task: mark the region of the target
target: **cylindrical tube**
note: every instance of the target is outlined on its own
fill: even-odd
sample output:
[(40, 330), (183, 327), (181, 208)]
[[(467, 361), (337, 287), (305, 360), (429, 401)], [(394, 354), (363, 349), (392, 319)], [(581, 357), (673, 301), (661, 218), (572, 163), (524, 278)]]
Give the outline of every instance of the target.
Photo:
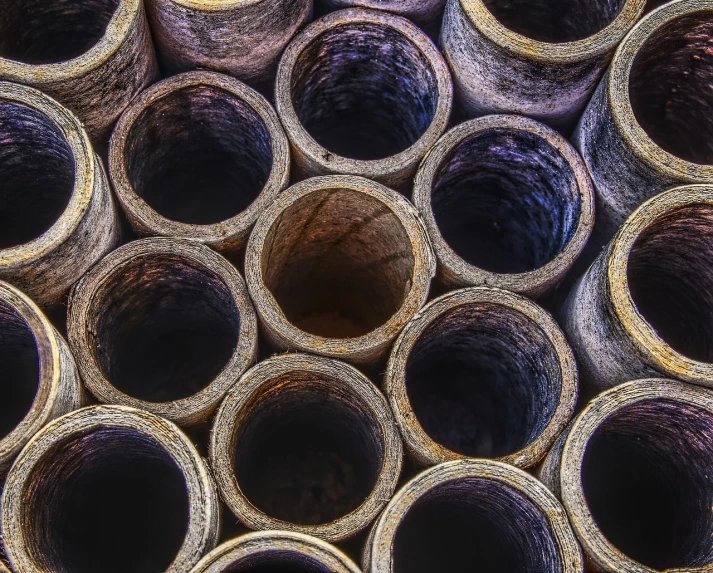
[(481, 118), (460, 124), (440, 139), (422, 162), (415, 179), (413, 201), (422, 216), (438, 260), (438, 279), (447, 288), (488, 285), (536, 297), (545, 293), (559, 282), (583, 250), (594, 226), (594, 204), (592, 184), (584, 164), (572, 146), (557, 132), (536, 121), (518, 116), (495, 115)]
[(583, 567), (581, 552), (562, 508), (554, 496), (537, 480), (518, 468), (498, 462), (485, 460), (460, 460), (441, 464), (425, 471), (406, 484), (392, 499), (372, 530), (364, 554), (364, 570), (368, 573), (426, 573), (437, 571), (526, 571), (530, 573), (582, 573)]
[(597, 234), (608, 240), (631, 212), (647, 199), (671, 187), (687, 183), (713, 183), (713, 117), (710, 113), (713, 97), (710, 84), (713, 73), (709, 39), (713, 33), (713, 0), (684, 0), (669, 3), (644, 18), (624, 40), (613, 59), (611, 66), (586, 109), (574, 138), (593, 179), (597, 193)]
[(433, 29), (438, 22), (438, 18), (442, 14), (445, 0), (317, 0), (328, 9), (340, 9), (352, 7), (359, 7), (384, 10), (395, 13), (401, 16), (408, 18), (429, 31)]
[(577, 397), (577, 372), (574, 356), (562, 332), (549, 314), (528, 299), (499, 289), (469, 288), (446, 294), (429, 303), (405, 328), (393, 347), (384, 379), (384, 388), (405, 442), (407, 450), (419, 465), (430, 465), (465, 457), (493, 458), (524, 468), (531, 466), (542, 459), (573, 414)]
[(118, 198), (134, 230), (142, 235), (172, 236), (199, 240), (220, 251), (240, 251), (255, 221), (261, 212), (274, 201), (289, 182), (289, 145), (276, 113), (265, 99), (246, 85), (225, 75), (209, 72), (188, 72), (167, 79), (152, 86), (135, 99), (120, 118), (111, 139), (109, 155), (109, 174)]
[(632, 214), (599, 257), (571, 292), (562, 312), (563, 327), (578, 359), (583, 395), (587, 397), (613, 386), (640, 377), (667, 377), (713, 387), (713, 226), (713, 186), (694, 185), (669, 190), (646, 202)]
[(275, 93), (276, 107), (291, 143), (297, 174), (300, 178), (336, 173), (364, 176), (391, 187), (406, 187), (422, 158), (446, 129), (452, 103), (452, 86), (449, 70), (441, 54), (425, 33), (406, 19), (387, 12), (355, 8), (334, 12), (312, 23), (289, 44), (279, 64)]
[(713, 568), (713, 513), (713, 488), (710, 477), (713, 470), (713, 396), (709, 390), (674, 381), (650, 379), (623, 384), (600, 395), (588, 404), (546, 459), (541, 471), (541, 479), (560, 496), (592, 571), (614, 573), (705, 572)]
[(0, 278), (17, 286), (41, 306), (49, 306), (60, 302), (69, 289), (90, 266), (116, 246), (119, 238), (119, 225), (105, 173), (80, 122), (69, 110), (35, 89), (7, 82), (0, 82), (0, 177), (3, 187), (0, 197)]
[(402, 463), (402, 443), (386, 399), (367, 378), (354, 368), (342, 362), (304, 354), (283, 354), (262, 362), (248, 371), (230, 391), (215, 417), (210, 443), (210, 461), (222, 498), (237, 517), (251, 529), (282, 529), (313, 535), (327, 541), (339, 541), (353, 536), (374, 521), (395, 490)]
[(0, 20), (0, 78), (33, 86), (56, 99), (75, 113), (86, 127), (89, 134), (98, 145), (106, 143), (112, 126), (122, 111), (139, 91), (156, 78), (158, 71), (142, 0), (55, 0), (50, 3), (43, 0), (8, 0), (2, 3), (3, 16)]
[(217, 494), (205, 464), (192, 443), (174, 424), (147, 412), (120, 406), (93, 406), (76, 411), (50, 423), (33, 438), (17, 459), (10, 472), (2, 496), (2, 534), (7, 555), (14, 570), (20, 573), (56, 573), (63, 572), (148, 573), (158, 571), (169, 573), (188, 573), (204, 553), (214, 547), (218, 538), (219, 506)]
[(309, 179), (289, 188), (259, 218), (248, 244), (245, 262), (247, 284), (263, 327), (272, 343), (279, 348), (319, 354), (363, 365), (377, 363), (406, 323), (426, 302), (431, 278), (435, 273), (435, 260), (424, 229), (413, 206), (401, 195), (377, 183), (359, 177), (343, 176), (327, 176)]
[(516, 113), (531, 117), (563, 130), (571, 130), (581, 114), (619, 43), (643, 12), (646, 0), (576, 0), (568, 2), (553, 2), (549, 0), (448, 0), (441, 34), (441, 47), (452, 71), (457, 102), (467, 116), (471, 117), (495, 113)]
[(257, 320), (242, 277), (228, 261), (207, 247), (194, 241), (164, 238), (150, 238), (128, 243), (104, 258), (87, 273), (77, 285), (70, 300), (68, 315), (68, 339), (87, 389), (101, 402), (145, 409), (182, 425), (192, 425), (205, 421), (213, 413), (228, 390), (255, 360), (257, 351)]
[(317, 538), (303, 534), (285, 531), (263, 531), (246, 534), (222, 544), (202, 559), (191, 573), (260, 573), (278, 572), (301, 573), (361, 573), (357, 565), (337, 548)]

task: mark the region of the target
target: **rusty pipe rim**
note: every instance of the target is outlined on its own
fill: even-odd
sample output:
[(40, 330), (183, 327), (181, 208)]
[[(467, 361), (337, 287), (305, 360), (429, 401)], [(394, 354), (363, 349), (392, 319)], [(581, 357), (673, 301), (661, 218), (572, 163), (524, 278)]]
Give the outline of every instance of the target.
[(443, 8), (445, 4), (445, 0), (388, 0), (384, 1), (378, 0), (328, 0), (327, 4), (336, 8), (359, 7), (382, 10), (394, 13), (409, 19), (420, 24), (427, 23), (429, 19), (434, 18)]
[[(349, 538), (370, 524), (384, 507), (396, 488), (402, 462), (402, 444), (386, 399), (364, 375), (347, 363), (305, 354), (284, 354), (264, 361), (250, 369), (229, 392), (214, 418), (209, 447), (210, 463), (223, 499), (232, 512), (248, 527), (255, 530), (285, 530), (312, 535), (326, 541), (338, 541)], [(250, 448), (263, 454), (295, 435), (301, 444), (289, 446), (298, 453), (304, 436), (307, 447), (336, 453), (343, 459), (351, 455), (351, 462), (338, 464), (348, 473), (355, 470), (369, 469), (340, 493), (336, 487), (327, 506), (320, 502), (311, 506), (293, 501), (288, 515), (282, 503), (279, 516), (274, 515), (275, 504), (262, 511), (275, 496), (274, 479), (270, 480), (269, 472), (259, 473), (259, 483), (248, 483), (247, 479), (254, 468), (245, 471), (237, 463), (255, 461)], [(287, 419), (294, 414), (294, 426), (286, 425), (272, 444), (260, 442), (260, 431), (272, 426), (276, 419)], [(320, 434), (335, 434), (338, 420), (341, 424), (339, 443), (320, 442)], [(299, 454), (283, 453), (293, 466), (305, 469)], [(284, 479), (286, 469), (276, 465), (272, 478)], [(309, 515), (308, 523), (299, 523), (292, 517)], [(308, 431), (304, 431), (305, 416), (308, 423), (318, 424)], [(331, 428), (325, 423), (324, 418), (335, 423)], [(315, 467), (315, 459), (310, 459), (309, 464)], [(261, 493), (261, 484), (269, 484)], [(338, 413), (329, 418), (330, 410)], [(371, 467), (360, 467), (360, 461)], [(329, 485), (321, 484), (325, 491)], [(289, 393), (289, 401), (283, 398)]]
[[(289, 144), (276, 113), (264, 97), (238, 80), (223, 74), (205, 71), (195, 71), (177, 75), (152, 85), (135, 98), (119, 119), (110, 141), (109, 160), (109, 173), (118, 198), (129, 219), (144, 234), (184, 237), (204, 242), (220, 250), (234, 250), (242, 245), (259, 214), (276, 199), (278, 195), (288, 184), (290, 165)], [(137, 190), (136, 182), (147, 176), (140, 168), (134, 172), (129, 165), (132, 158), (129, 147), (132, 140), (132, 131), (149, 120), (147, 116), (165, 102), (182, 97), (195, 100), (207, 97), (222, 100), (232, 107), (233, 121), (252, 125), (257, 133), (256, 137), (269, 140), (269, 149), (254, 149), (262, 161), (269, 164), (263, 181), (244, 192), (251, 196), (247, 206), (217, 222), (198, 224), (183, 221), (161, 214), (160, 209), (152, 206)], [(153, 122), (169, 121), (159, 115)], [(148, 193), (152, 185), (145, 186)], [(133, 145), (143, 145), (140, 140)], [(194, 110), (197, 114), (206, 110)], [(159, 200), (152, 196), (152, 202)]]
[[(85, 385), (99, 401), (144, 409), (183, 425), (191, 425), (204, 421), (218, 406), (226, 392), (255, 360), (257, 351), (257, 320), (242, 277), (228, 261), (197, 241), (165, 238), (148, 238), (129, 243), (112, 252), (93, 267), (77, 284), (71, 296), (68, 314), (68, 338)], [(221, 348), (219, 355), (202, 356), (200, 362), (211, 362), (211, 370), (192, 371), (198, 358), (189, 354), (190, 348), (183, 348), (188, 357), (182, 368), (201, 380), (183, 379), (181, 394), (171, 394), (167, 400), (163, 398), (168, 382), (177, 385), (182, 372), (176, 371), (166, 379), (165, 369), (179, 358), (175, 354), (171, 360), (165, 356), (155, 363), (141, 353), (141, 347), (131, 346), (129, 342), (151, 328), (157, 337), (169, 338), (178, 345), (182, 336), (187, 336), (191, 323), (211, 345)], [(140, 355), (153, 370), (153, 375), (162, 382), (148, 392), (130, 381), (142, 375), (128, 367), (138, 361)], [(178, 293), (179, 288), (187, 290), (169, 314), (160, 314), (162, 303), (166, 309), (165, 283), (171, 285), (171, 292)], [(130, 301), (128, 307), (113, 314), (113, 308), (131, 295), (147, 299), (148, 310), (139, 311), (141, 299)], [(194, 322), (182, 323), (176, 316), (188, 316), (190, 311), (211, 319), (208, 323), (197, 323), (194, 315), (188, 317)], [(131, 329), (115, 340), (110, 337), (121, 323), (128, 323)], [(159, 343), (150, 337), (143, 340), (150, 352)], [(170, 330), (161, 331), (161, 320), (170, 321)], [(147, 322), (131, 323), (135, 314)], [(214, 338), (209, 337), (210, 330), (216, 333)], [(136, 283), (144, 278), (145, 285)], [(196, 345), (197, 339), (187, 339)]]
[(362, 573), (355, 563), (337, 548), (315, 537), (294, 532), (282, 531), (262, 531), (249, 533), (222, 544), (203, 558), (193, 569), (191, 573), (220, 573), (233, 570), (232, 567), (277, 566), (293, 566), (297, 563), (304, 562), (305, 566), (317, 567), (325, 573)]
[[(540, 294), (565, 274), (581, 253), (591, 234), (594, 223), (594, 195), (592, 183), (583, 161), (571, 145), (554, 130), (532, 119), (513, 115), (492, 115), (462, 123), (445, 134), (426, 156), (418, 170), (414, 183), (413, 200), (423, 219), (446, 281), (451, 281), (461, 286), (488, 285), (534, 296)], [(562, 204), (563, 219), (570, 228), (563, 230), (561, 237), (552, 237), (551, 256), (542, 264), (528, 264), (535, 269), (523, 271), (492, 271), (472, 263), (458, 254), (445, 238), (436, 216), (433, 199), (444, 173), (458, 161), (463, 162), (470, 152), (467, 146), (493, 137), (496, 151), (504, 147), (523, 159), (518, 162), (509, 159), (509, 168), (517, 169), (537, 175), (545, 169), (544, 164), (548, 161), (555, 174), (568, 179), (550, 200)], [(524, 148), (532, 149), (537, 144), (543, 151), (528, 164), (523, 156)], [(522, 139), (522, 148), (515, 147), (515, 141), (518, 137)], [(473, 168), (464, 167), (466, 175), (474, 173)], [(488, 175), (488, 167), (480, 168), (484, 174)], [(470, 189), (461, 189), (459, 194), (463, 194)], [(493, 162), (498, 159), (493, 151)]]
[[(497, 508), (497, 519), (501, 522), (509, 518), (508, 525), (522, 528), (518, 535), (524, 540), (534, 537), (536, 530), (529, 527), (536, 525), (541, 531), (538, 548), (530, 548), (530, 553), (546, 555), (547, 563), (541, 561), (538, 569), (522, 569), (539, 573), (581, 573), (583, 569), (582, 555), (563, 508), (551, 492), (540, 482), (525, 472), (513, 466), (495, 461), (471, 459), (446, 462), (424, 471), (401, 488), (389, 503), (372, 530), (364, 555), (364, 570), (370, 573), (405, 573), (406, 569), (400, 570), (398, 564), (398, 544), (399, 530), (408, 523), (409, 513), (449, 498), (463, 508), (465, 503), (471, 503), (475, 513), (487, 501), (486, 494), (479, 488), (486, 488), (510, 499)], [(521, 523), (522, 516), (508, 515), (505, 511), (516, 505), (528, 508), (527, 516), (532, 523)], [(476, 491), (471, 502), (466, 494), (469, 489)], [(437, 527), (447, 527), (450, 521), (438, 521)], [(466, 550), (473, 551), (471, 545)]]
[[(277, 72), (275, 92), (275, 104), (288, 136), (293, 146), (326, 172), (345, 173), (362, 176), (372, 179), (382, 179), (416, 167), (422, 157), (445, 131), (452, 107), (453, 91), (450, 72), (442, 55), (425, 33), (407, 19), (387, 12), (358, 8), (348, 8), (331, 13), (311, 23), (290, 42), (282, 56)], [(372, 159), (355, 159), (334, 153), (316, 141), (304, 126), (296, 111), (293, 99), (293, 81), (300, 56), (312, 45), (341, 28), (347, 29), (366, 24), (382, 28), (398, 35), (407, 43), (413, 45), (429, 64), (436, 85), (437, 103), (428, 126), (411, 145), (401, 151), (382, 158)]]

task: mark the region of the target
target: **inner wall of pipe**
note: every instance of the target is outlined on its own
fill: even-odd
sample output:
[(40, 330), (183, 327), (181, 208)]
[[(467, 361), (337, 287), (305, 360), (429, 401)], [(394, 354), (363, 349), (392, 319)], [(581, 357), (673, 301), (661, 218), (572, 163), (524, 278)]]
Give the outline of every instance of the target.
[(0, 100), (0, 179), (2, 186), (0, 197), (0, 248), (9, 248), (24, 244), (38, 237), (52, 227), (68, 205), (74, 186), (75, 170), (73, 153), (61, 130), (47, 116), (23, 104)]
[(43, 0), (5, 0), (2, 5), (3, 16), (0, 20), (0, 57), (29, 64), (49, 64), (69, 60), (79, 56), (95, 46), (103, 36), (114, 13), (120, 4), (120, 0), (54, 0), (50, 2)]
[(530, 573), (561, 573), (564, 569), (556, 542), (546, 515), (521, 493), (507, 485), (486, 479), (468, 478), (442, 484), (422, 498), (410, 509), (397, 529), (394, 545), (393, 573), (431, 573), (437, 570), (452, 573), (496, 573), (522, 571)]
[(164, 254), (136, 258), (117, 268), (99, 291), (99, 296), (90, 311), (89, 333), (96, 332), (93, 346), (96, 359), (104, 375), (116, 388), (133, 397), (151, 402), (164, 402), (188, 397), (207, 387), (227, 365), (237, 345), (240, 328), (240, 315), (227, 286), (217, 275), (199, 264), (183, 258)]
[(509, 129), (492, 129), (469, 136), (450, 153), (434, 179), (431, 200), (434, 217), (443, 238), (455, 253), (471, 265), (494, 273), (518, 273), (531, 271), (543, 266), (556, 257), (566, 246), (576, 231), (581, 209), (579, 188), (574, 172), (563, 156), (545, 140), (528, 132)]
[(132, 187), (153, 209), (166, 218), (187, 224), (212, 224), (227, 220), (243, 211), (258, 197), (270, 175), (273, 159), (271, 139), (269, 131), (256, 111), (237, 96), (212, 86), (200, 85), (176, 90), (150, 104), (137, 118), (129, 131), (125, 148), (125, 158), (128, 175)]
[(630, 100), (637, 121), (655, 143), (670, 153), (686, 161), (706, 165), (713, 163), (713, 117), (710, 112), (713, 102), (713, 52), (710, 47), (710, 39), (713, 35), (713, 14), (703, 11), (696, 14), (681, 17), (661, 27), (643, 44), (633, 63), (629, 80)]
[(713, 416), (701, 409), (664, 399), (654, 399), (624, 407), (601, 425), (589, 440), (582, 465), (582, 483), (588, 506), (602, 533), (624, 554), (653, 569), (662, 570), (705, 566), (713, 561), (713, 546), (710, 541), (713, 536), (713, 486), (710, 477), (713, 466)]
[(363, 193), (347, 189), (334, 188), (315, 191), (301, 198), (283, 212), (268, 233), (262, 251), (262, 275), (265, 284), (290, 322), (304, 331), (317, 336), (336, 338), (350, 338), (365, 335), (388, 321), (401, 307), (410, 288), (415, 262), (410, 240), (399, 218), (383, 203)]
[(365, 22), (350, 22), (333, 27), (314, 39), (299, 56), (294, 67), (291, 90), (292, 99), (297, 116), (306, 131), (323, 147), (331, 153), (358, 160), (373, 160), (387, 158), (406, 150), (422, 136), (435, 116), (438, 100), (438, 87), (435, 72), (427, 58), (412, 41), (395, 29), (388, 26)]
[(691, 359), (706, 362), (713, 362), (713, 207), (704, 205), (695, 205), (680, 209), (659, 218), (642, 233), (634, 244), (629, 255), (627, 271), (630, 294), (639, 311), (663, 340), (675, 350)]
[(328, 567), (321, 564), (305, 555), (284, 550), (273, 550), (275, 551), (264, 552), (241, 559), (240, 563), (223, 570), (223, 573), (333, 573), (333, 570)]
[(360, 506), (374, 488), (385, 457), (382, 433), (379, 424), (360, 398), (340, 381), (315, 373), (294, 371), (278, 377), (248, 405), (248, 413), (235, 434), (234, 471), (241, 490), (253, 505), (271, 517), (302, 525), (326, 524), (343, 517)]
[(521, 450), (543, 432), (555, 413), (561, 389), (561, 373), (555, 349), (538, 325), (513, 309), (489, 303), (474, 303), (453, 308), (430, 325), (421, 335), (412, 349), (406, 364), (406, 387), (409, 400), (420, 425), (435, 442), (463, 455), (486, 458), (505, 456)]
[(178, 553), (187, 533), (189, 514), (186, 480), (179, 468), (164, 449), (148, 437), (126, 429), (106, 428), (81, 434), (57, 444), (37, 462), (28, 481), (28, 489), (23, 493), (22, 520), (28, 552), (41, 570), (48, 571), (70, 571), (74, 573), (127, 573), (153, 573), (166, 570)]

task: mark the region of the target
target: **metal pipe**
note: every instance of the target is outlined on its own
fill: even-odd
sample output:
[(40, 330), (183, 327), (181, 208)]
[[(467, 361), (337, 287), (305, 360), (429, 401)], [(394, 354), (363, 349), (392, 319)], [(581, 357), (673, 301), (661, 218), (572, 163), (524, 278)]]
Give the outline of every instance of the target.
[(439, 19), (442, 15), (446, 0), (318, 0), (326, 9), (333, 10), (356, 7), (384, 10), (394, 13), (409, 19), (428, 31), (439, 32), (435, 28), (439, 22)]

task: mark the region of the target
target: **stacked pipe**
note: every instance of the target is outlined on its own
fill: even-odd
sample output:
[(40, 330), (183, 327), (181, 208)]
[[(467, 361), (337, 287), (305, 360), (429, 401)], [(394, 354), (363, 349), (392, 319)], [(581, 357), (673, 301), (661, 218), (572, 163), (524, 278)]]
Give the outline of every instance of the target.
[(434, 572), (651, 573), (713, 570), (713, 212), (713, 0), (403, 0), (0, 0), (0, 573), (430, 573)]

